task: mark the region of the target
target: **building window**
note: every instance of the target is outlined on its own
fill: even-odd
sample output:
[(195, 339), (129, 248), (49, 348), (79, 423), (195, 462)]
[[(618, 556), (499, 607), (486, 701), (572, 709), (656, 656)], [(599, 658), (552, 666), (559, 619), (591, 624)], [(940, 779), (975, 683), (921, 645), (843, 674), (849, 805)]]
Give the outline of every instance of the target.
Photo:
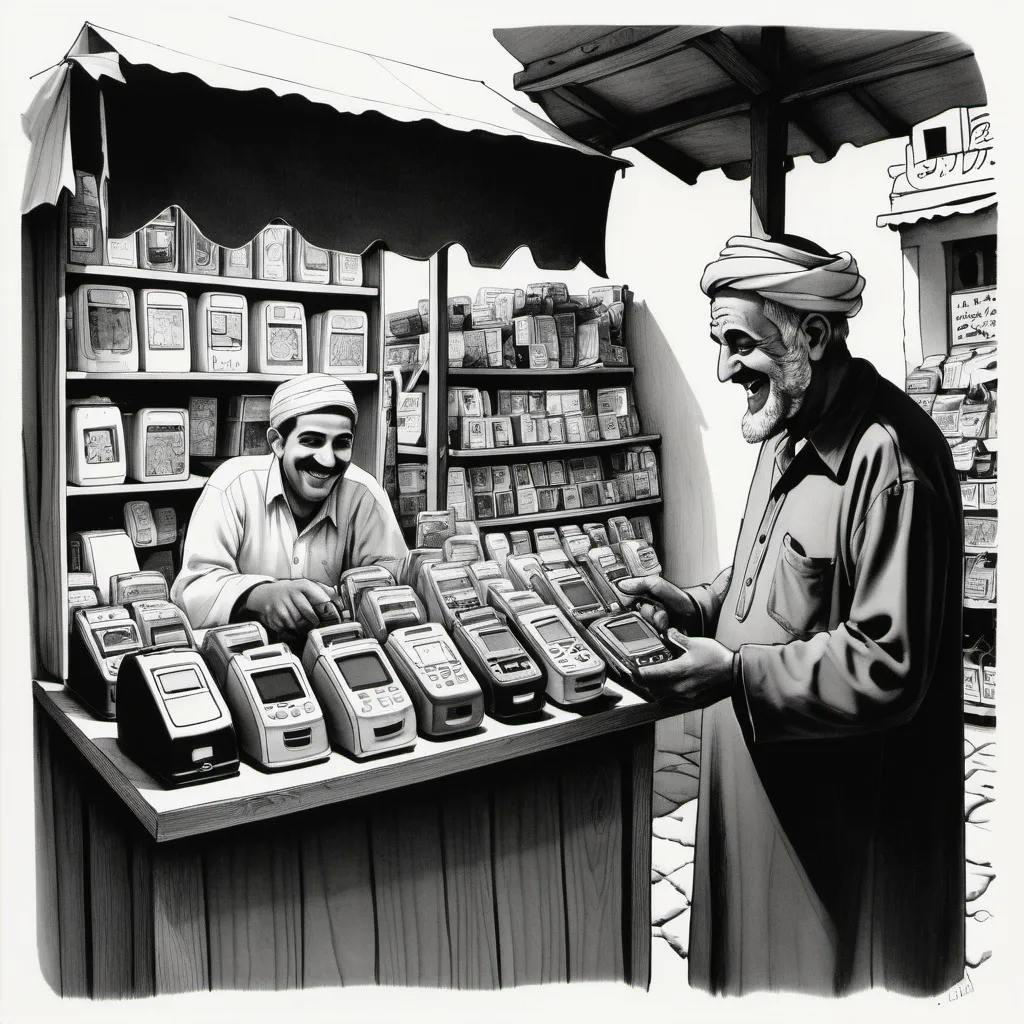
[(955, 241), (950, 244), (950, 291), (955, 292), (986, 287), (996, 286), (996, 234), (969, 239)]
[(947, 137), (946, 127), (935, 127), (923, 130), (923, 139), (926, 159), (931, 159), (948, 154)]

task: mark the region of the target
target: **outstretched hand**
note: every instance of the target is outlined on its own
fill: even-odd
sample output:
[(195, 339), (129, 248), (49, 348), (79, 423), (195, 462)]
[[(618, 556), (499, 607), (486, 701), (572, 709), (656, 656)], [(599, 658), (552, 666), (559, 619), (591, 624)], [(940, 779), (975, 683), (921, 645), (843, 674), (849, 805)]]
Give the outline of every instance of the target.
[(340, 622), (341, 617), (337, 610), (334, 593), (323, 585), (307, 579), (273, 581), (260, 584), (249, 592), (245, 606), (270, 630), (276, 633), (296, 633), (322, 625)]
[(683, 591), (659, 575), (643, 577), (631, 577), (617, 580), (615, 585), (625, 594), (636, 596), (638, 612), (659, 631), (663, 632), (671, 626), (689, 634), (699, 633), (701, 628), (701, 615), (694, 601)]
[(683, 651), (677, 659), (639, 669), (639, 681), (652, 699), (670, 700), (685, 710), (694, 710), (706, 707), (730, 696), (734, 685), (733, 661), (735, 654), (716, 640), (699, 637), (686, 637), (677, 630), (669, 628), (667, 636), (674, 646)]

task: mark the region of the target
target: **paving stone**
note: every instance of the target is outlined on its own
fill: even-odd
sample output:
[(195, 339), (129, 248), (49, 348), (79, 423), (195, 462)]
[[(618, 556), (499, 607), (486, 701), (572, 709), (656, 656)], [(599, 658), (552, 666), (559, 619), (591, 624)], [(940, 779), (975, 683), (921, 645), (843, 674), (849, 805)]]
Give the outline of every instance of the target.
[(652, 867), (663, 876), (669, 875), (685, 864), (693, 855), (692, 849), (670, 840), (661, 839), (655, 836), (652, 841)]
[[(653, 834), (658, 837), (679, 843), (685, 846), (692, 847), (694, 843), (694, 832), (691, 821), (677, 819), (674, 814), (655, 818), (653, 822)], [(689, 801), (684, 807), (694, 804), (696, 801)]]
[(651, 984), (650, 989), (651, 994), (660, 994), (667, 998), (685, 997), (688, 986), (688, 971), (687, 960), (675, 951), (664, 936), (660, 934), (652, 940)]
[(691, 862), (680, 867), (666, 876), (665, 880), (685, 896), (688, 902), (692, 901), (693, 885), (693, 878), (694, 864)]
[(682, 893), (665, 878), (653, 886), (651, 894), (652, 910), (652, 922), (658, 926), (663, 926), (688, 909), (688, 900)]
[(689, 927), (690, 911), (688, 909), (662, 926), (662, 935), (676, 954), (681, 957), (687, 957), (689, 946)]
[(685, 828), (685, 833), (691, 845), (695, 843), (695, 839), (697, 816), (698, 803), (695, 798), (683, 804), (671, 813), (671, 817), (679, 821)]
[(692, 730), (700, 728), (691, 724), (691, 728), (687, 729), (689, 715), (679, 715), (672, 718), (661, 720), (656, 725), (656, 733), (655, 746), (658, 751), (667, 751), (679, 754), (687, 754), (699, 751), (700, 747), (700, 737)]
[(995, 876), (994, 870), (989, 867), (983, 867), (968, 863), (966, 878), (966, 899), (969, 905), (984, 896)]

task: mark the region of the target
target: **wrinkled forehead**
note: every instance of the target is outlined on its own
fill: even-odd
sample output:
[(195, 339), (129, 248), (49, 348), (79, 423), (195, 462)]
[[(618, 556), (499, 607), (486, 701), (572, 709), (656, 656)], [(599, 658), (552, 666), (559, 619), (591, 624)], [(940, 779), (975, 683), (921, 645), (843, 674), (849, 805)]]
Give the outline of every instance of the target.
[(770, 334), (778, 330), (777, 325), (766, 316), (764, 309), (764, 300), (756, 293), (736, 291), (725, 289), (715, 294), (710, 303), (711, 321), (712, 330), (723, 330), (728, 325), (754, 335)]

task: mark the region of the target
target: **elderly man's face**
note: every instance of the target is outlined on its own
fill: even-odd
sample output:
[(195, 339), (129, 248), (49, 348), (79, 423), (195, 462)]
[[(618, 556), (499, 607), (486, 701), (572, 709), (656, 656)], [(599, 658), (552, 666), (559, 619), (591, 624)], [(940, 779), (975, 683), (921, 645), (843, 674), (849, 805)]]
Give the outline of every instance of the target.
[(782, 330), (765, 315), (762, 298), (748, 293), (723, 290), (715, 295), (711, 304), (711, 337), (719, 346), (718, 374), (720, 381), (740, 384), (746, 392), (747, 409), (740, 424), (744, 438), (748, 443), (759, 443), (774, 435), (800, 408), (811, 381), (811, 363), (806, 342), (799, 331)]

